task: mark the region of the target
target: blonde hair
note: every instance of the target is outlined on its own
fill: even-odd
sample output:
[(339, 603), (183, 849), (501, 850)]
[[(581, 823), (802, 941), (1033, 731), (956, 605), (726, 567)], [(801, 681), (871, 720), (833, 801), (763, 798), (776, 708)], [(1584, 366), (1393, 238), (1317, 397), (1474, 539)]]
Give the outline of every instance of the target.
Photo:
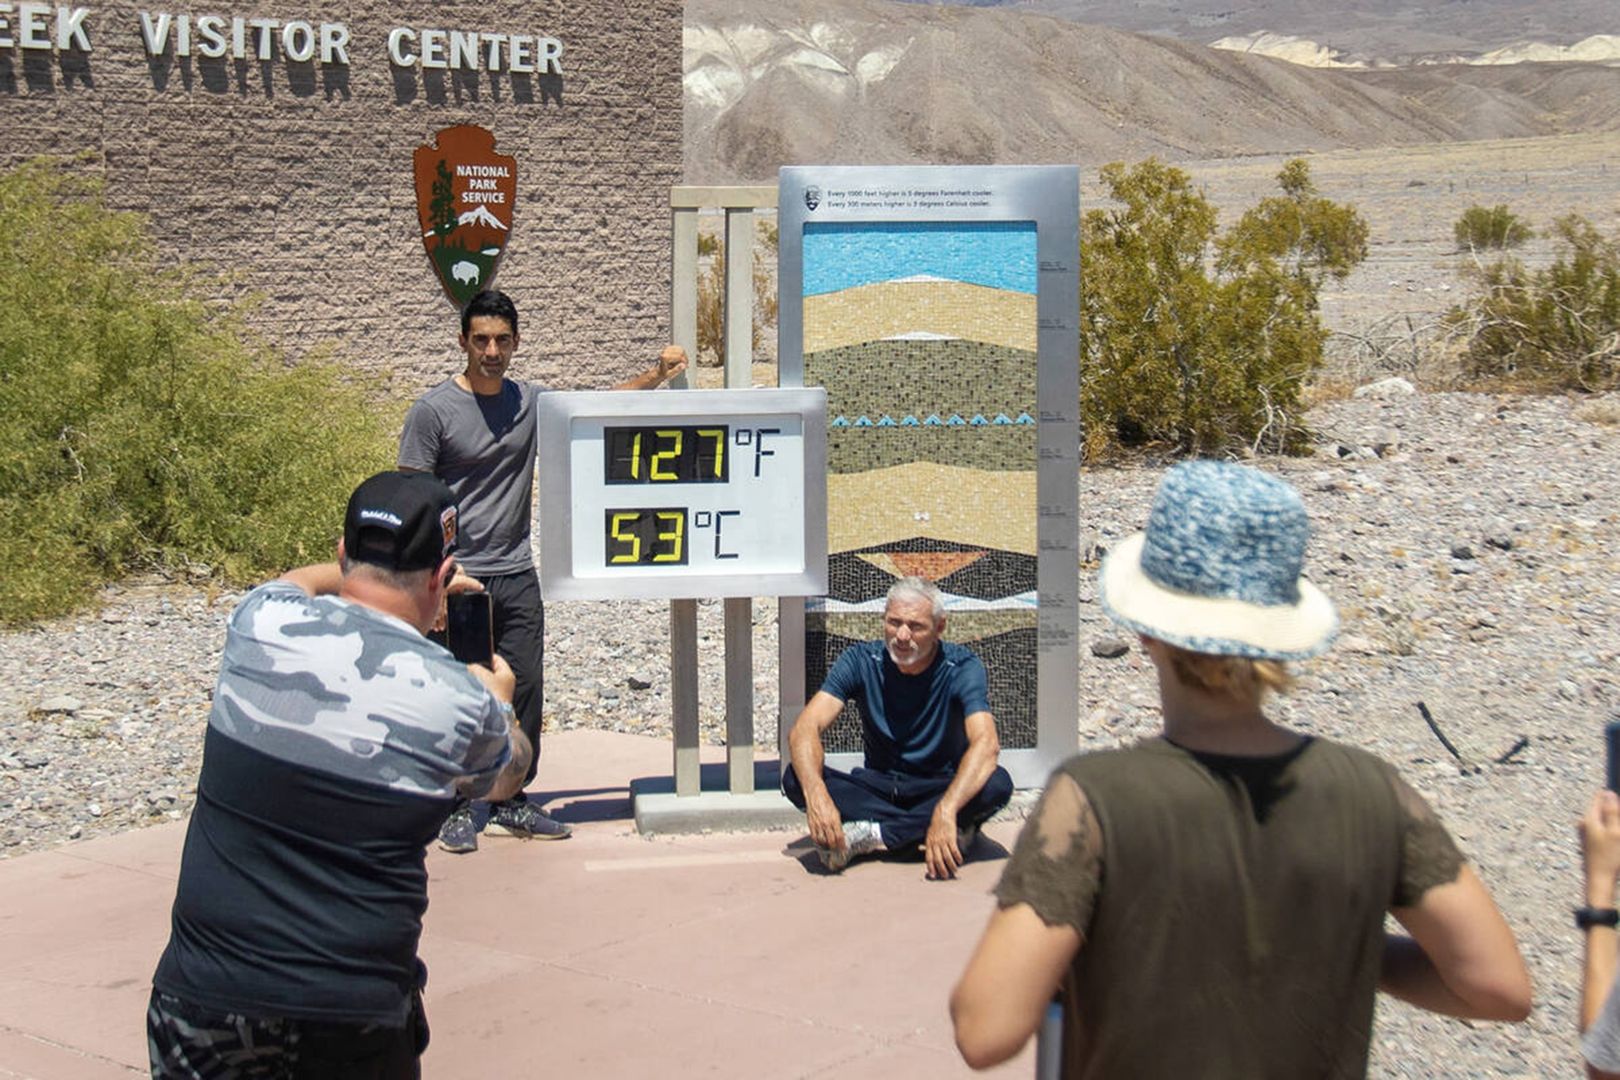
[(1169, 662), (1177, 679), (1186, 686), (1208, 693), (1259, 701), (1268, 693), (1285, 693), (1293, 687), (1294, 678), (1283, 661), (1197, 653), (1163, 642)]

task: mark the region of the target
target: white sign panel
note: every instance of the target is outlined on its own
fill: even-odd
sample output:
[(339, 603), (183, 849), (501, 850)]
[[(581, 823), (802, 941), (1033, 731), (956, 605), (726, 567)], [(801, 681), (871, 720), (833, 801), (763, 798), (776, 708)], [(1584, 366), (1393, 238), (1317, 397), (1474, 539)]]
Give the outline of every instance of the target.
[(825, 392), (815, 388), (794, 390), (548, 392), (539, 398), (542, 588), (547, 599), (674, 598), (816, 595), (826, 586)]

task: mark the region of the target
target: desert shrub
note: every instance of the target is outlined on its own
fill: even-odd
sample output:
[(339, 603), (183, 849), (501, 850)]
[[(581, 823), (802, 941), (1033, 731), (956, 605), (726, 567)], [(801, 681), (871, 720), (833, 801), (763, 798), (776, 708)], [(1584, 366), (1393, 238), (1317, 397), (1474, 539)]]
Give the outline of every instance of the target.
[(1304, 161), (1289, 161), (1277, 177), (1282, 194), (1262, 200), (1224, 234), (1217, 234), (1217, 212), (1184, 172), (1152, 159), (1129, 168), (1118, 162), (1104, 167), (1101, 176), (1116, 207), (1089, 211), (1082, 221), (1081, 323), (1082, 335), (1081, 406), (1088, 458), (1104, 455), (1124, 444), (1166, 443), (1185, 453), (1212, 454), (1241, 445), (1270, 450), (1300, 449), (1308, 436), (1299, 419), (1301, 387), (1320, 364), (1326, 334), (1318, 315), (1318, 293), (1327, 278), (1347, 275), (1366, 255), (1367, 226), (1356, 211), (1316, 195)]
[(1584, 402), (1573, 410), (1572, 414), (1576, 419), (1596, 425), (1607, 426), (1620, 426), (1620, 398), (1610, 395), (1597, 397)]
[(1459, 250), (1504, 250), (1519, 247), (1533, 236), (1532, 230), (1505, 205), (1499, 204), (1489, 208), (1479, 205), (1472, 206), (1465, 211), (1454, 225), (1454, 237)]
[(137, 567), (206, 568), (226, 580), (242, 582), (332, 555), (345, 498), (359, 478), (391, 461), (397, 413), (331, 367), (314, 362), (292, 367), (248, 339), (230, 316), (202, 302), (197, 278), (162, 269), (141, 216), (106, 210), (98, 182), (81, 171), (40, 159), (0, 174), (0, 234), (7, 238), (0, 273), (0, 477), (0, 620), (12, 625), (74, 608), (101, 584)]
[(1574, 214), (1555, 222), (1556, 254), (1551, 266), (1532, 270), (1514, 257), (1505, 257), (1474, 271), (1481, 291), (1450, 314), (1451, 325), (1467, 334), (1466, 363), (1473, 378), (1507, 386), (1536, 390), (1568, 389), (1594, 391), (1620, 388), (1620, 242), (1603, 236), (1586, 219)]
[[(699, 274), (697, 316), (698, 363), (712, 366), (724, 364), (725, 312), (724, 307), (725, 254), (712, 234), (699, 234), (699, 254), (705, 254), (705, 237), (712, 257), (707, 269)], [(752, 269), (752, 307), (751, 348), (757, 353), (764, 342), (766, 332), (775, 327), (778, 315), (778, 299), (770, 271), (756, 248)], [(778, 232), (775, 223), (761, 222), (756, 225), (756, 236), (773, 260), (778, 249)]]

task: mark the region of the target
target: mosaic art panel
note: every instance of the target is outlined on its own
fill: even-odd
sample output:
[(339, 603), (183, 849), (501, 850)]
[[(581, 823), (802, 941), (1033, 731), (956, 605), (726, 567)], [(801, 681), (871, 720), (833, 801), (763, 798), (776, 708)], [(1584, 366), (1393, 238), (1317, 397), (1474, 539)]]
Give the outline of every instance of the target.
[[(1035, 746), (1037, 627), (1035, 536), (1036, 400), (1036, 228), (1024, 222), (807, 223), (804, 234), (804, 383), (826, 387), (828, 398), (829, 593), (806, 609), (806, 688), (813, 692), (845, 646), (881, 636), (882, 598), (896, 578), (912, 574), (931, 580), (947, 595), (947, 639), (969, 646), (985, 661), (1002, 744), (1009, 749)], [(824, 740), (829, 751), (861, 750), (860, 726), (850, 708)]]

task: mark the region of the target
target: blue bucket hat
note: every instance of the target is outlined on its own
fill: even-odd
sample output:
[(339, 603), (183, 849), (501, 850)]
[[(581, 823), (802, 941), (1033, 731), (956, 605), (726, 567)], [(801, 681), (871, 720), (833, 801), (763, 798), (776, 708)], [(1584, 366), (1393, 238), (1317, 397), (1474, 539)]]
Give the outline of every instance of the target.
[(1338, 619), (1331, 600), (1301, 575), (1309, 527), (1302, 499), (1290, 485), (1255, 469), (1233, 463), (1207, 460), (1181, 463), (1164, 474), (1144, 531), (1128, 538), (1106, 558), (1099, 575), (1101, 601), (1110, 618), (1137, 632), (1198, 653), (1278, 660), (1303, 659), (1326, 651), (1337, 631)]

